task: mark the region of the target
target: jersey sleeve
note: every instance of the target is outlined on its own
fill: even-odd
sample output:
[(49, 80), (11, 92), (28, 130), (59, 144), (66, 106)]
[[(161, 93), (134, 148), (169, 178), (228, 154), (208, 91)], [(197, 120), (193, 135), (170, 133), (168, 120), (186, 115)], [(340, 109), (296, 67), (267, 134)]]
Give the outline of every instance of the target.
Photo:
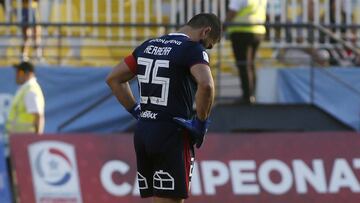
[(136, 56), (135, 58), (134, 54), (132, 54), (128, 55), (128, 56), (124, 58), (124, 61), (127, 65), (132, 73), (136, 74), (137, 70), (137, 65)]
[(134, 50), (131, 54), (124, 58), (124, 62), (128, 65), (129, 68), (132, 73), (137, 74), (137, 58), (140, 50), (142, 50), (143, 46), (150, 40), (148, 40), (144, 42), (136, 48)]
[(189, 68), (197, 64), (204, 64), (209, 65), (209, 56), (208, 54), (202, 46), (198, 44), (189, 47), (188, 50), (183, 50), (186, 52), (186, 56), (185, 58), (186, 62), (186, 66)]

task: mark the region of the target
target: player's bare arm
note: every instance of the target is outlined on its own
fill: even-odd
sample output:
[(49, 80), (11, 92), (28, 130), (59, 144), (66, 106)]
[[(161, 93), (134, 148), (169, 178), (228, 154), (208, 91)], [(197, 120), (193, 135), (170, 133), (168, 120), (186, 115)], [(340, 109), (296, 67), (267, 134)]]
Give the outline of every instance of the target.
[(130, 110), (136, 103), (136, 101), (130, 88), (128, 81), (132, 79), (135, 75), (129, 68), (127, 64), (123, 61), (114, 67), (110, 74), (107, 76), (106, 83), (107, 83), (118, 100), (127, 110)]
[(195, 97), (197, 116), (200, 120), (206, 120), (209, 116), (214, 99), (214, 83), (209, 66), (205, 64), (197, 64), (193, 66), (192, 66), (190, 70), (192, 75), (195, 79), (197, 83), (197, 91)]

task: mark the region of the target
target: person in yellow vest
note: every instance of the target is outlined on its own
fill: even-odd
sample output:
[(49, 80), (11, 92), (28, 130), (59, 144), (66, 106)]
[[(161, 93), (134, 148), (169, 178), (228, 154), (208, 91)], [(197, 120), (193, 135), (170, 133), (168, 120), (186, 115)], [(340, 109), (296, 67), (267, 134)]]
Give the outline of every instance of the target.
[(15, 133), (31, 133), (42, 134), (44, 130), (45, 121), (44, 114), (45, 103), (43, 93), (41, 88), (36, 79), (34, 71), (34, 67), (31, 63), (27, 62), (23, 62), (19, 64), (14, 66), (16, 70), (16, 83), (21, 85), (17, 91), (13, 99), (6, 124), (6, 129), (8, 135)]
[(41, 45), (41, 26), (35, 24), (39, 18), (39, 0), (12, 0), (12, 6), (15, 10), (15, 14), (17, 10), (21, 10), (21, 17), (18, 21), (24, 24), (22, 27), (23, 41), (21, 48), (21, 54), (20, 61), (29, 61), (29, 56), (30, 38), (33, 37), (34, 43), (34, 47), (36, 51), (36, 57), (39, 62), (44, 63), (43, 52)]
[(228, 10), (225, 23), (252, 24), (255, 25), (232, 25), (227, 27), (227, 31), (229, 34), (236, 62), (239, 72), (241, 83), (241, 88), (243, 93), (242, 102), (247, 103), (255, 103), (255, 97), (256, 74), (255, 65), (255, 59), (256, 53), (261, 41), (264, 37), (266, 30), (264, 25), (258, 25), (266, 22), (266, 14), (267, 0), (230, 0), (229, 3)]

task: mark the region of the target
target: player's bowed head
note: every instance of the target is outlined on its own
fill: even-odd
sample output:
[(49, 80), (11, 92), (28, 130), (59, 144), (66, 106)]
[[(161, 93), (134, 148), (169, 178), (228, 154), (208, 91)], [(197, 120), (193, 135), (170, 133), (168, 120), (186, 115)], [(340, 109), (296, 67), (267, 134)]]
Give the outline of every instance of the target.
[(182, 27), (179, 31), (180, 32), (187, 34), (190, 38), (191, 40), (200, 42), (206, 49), (211, 49), (214, 45), (220, 41), (222, 33), (222, 25), (220, 20), (215, 14), (209, 13), (202, 13), (195, 16)]

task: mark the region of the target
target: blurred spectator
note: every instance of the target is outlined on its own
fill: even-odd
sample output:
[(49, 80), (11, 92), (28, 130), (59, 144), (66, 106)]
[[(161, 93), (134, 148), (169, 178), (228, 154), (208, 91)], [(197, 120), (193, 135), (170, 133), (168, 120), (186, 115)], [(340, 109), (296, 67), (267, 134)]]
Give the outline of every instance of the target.
[[(6, 122), (6, 127), (7, 135), (9, 136), (14, 133), (35, 133), (40, 135), (43, 133), (45, 122), (44, 116), (44, 112), (45, 104), (43, 94), (41, 88), (37, 82), (34, 71), (34, 67), (31, 63), (27, 62), (23, 62), (14, 66), (16, 73), (16, 83), (21, 85), (17, 91), (12, 102), (9, 113), (8, 118)], [(13, 199), (18, 201), (14, 201), (19, 203), (17, 192), (16, 180), (14, 171), (12, 170), (10, 156), (7, 156), (7, 162), (9, 174), (11, 180), (11, 187), (13, 191)]]
[[(234, 25), (227, 28), (232, 44), (234, 55), (236, 59), (236, 63), (239, 70), (240, 77), (243, 94), (242, 102), (247, 103), (255, 103), (255, 97), (256, 74), (255, 65), (255, 59), (256, 53), (262, 39), (263, 39), (266, 32), (264, 25)], [(228, 10), (229, 8), (226, 18), (226, 23), (240, 23), (261, 24), (266, 22), (266, 12), (267, 0), (230, 0)]]
[[(269, 23), (281, 23), (282, 6), (282, 1), (280, 0), (272, 0), (267, 2), (267, 7), (266, 22)], [(280, 41), (281, 35), (280, 37), (281, 30), (282, 29), (278, 27), (272, 28), (266, 27), (266, 35), (265, 39), (266, 41), (271, 40)], [(274, 30), (275, 35), (274, 36), (270, 36), (271, 31), (269, 30)], [(272, 39), (271, 38), (271, 37), (276, 37)]]
[[(330, 23), (334, 25), (346, 25), (350, 24), (349, 20), (353, 23), (354, 16), (351, 7), (356, 5), (356, 1), (343, 1), (329, 0), (330, 14)], [(335, 40), (331, 39), (330, 42), (336, 46), (334, 49), (329, 49), (330, 57), (331, 55), (330, 64), (333, 65), (348, 66), (355, 65), (359, 65), (359, 58), (356, 57), (352, 51), (346, 49), (342, 46), (335, 45), (335, 44), (339, 43)], [(339, 32), (341, 34), (341, 38), (352, 43), (356, 47), (357, 36), (356, 35), (356, 29), (336, 28), (332, 28), (332, 31), (335, 33)]]
[[(315, 49), (309, 46), (305, 48), (294, 48), (296, 47), (285, 48), (279, 51), (277, 57), (283, 62), (291, 64), (304, 65), (310, 65), (314, 62), (318, 65), (324, 66), (328, 65), (329, 58), (329, 54), (326, 50), (322, 49)], [(301, 4), (295, 9), (293, 8), (288, 10), (288, 14), (290, 11), (290, 15), (287, 16), (287, 21), (297, 24), (310, 24), (315, 22), (315, 0), (308, 0), (307, 4)], [(315, 43), (315, 40), (320, 40), (315, 38), (315, 30), (309, 27), (296, 28), (290, 27), (286, 29), (286, 37), (288, 43), (294, 42), (299, 43), (304, 43), (311, 44)], [(286, 6), (291, 8), (291, 4), (286, 4)], [(322, 19), (319, 15), (319, 21)], [(297, 3), (301, 3), (299, 0)]]
[(34, 67), (31, 63), (27, 62), (23, 62), (19, 64), (14, 66), (16, 71), (16, 83), (21, 86), (17, 91), (12, 102), (6, 124), (6, 130), (8, 135), (15, 133), (32, 133), (41, 134), (43, 133), (45, 121), (44, 116), (44, 110), (45, 106), (44, 97), (41, 88), (37, 82), (34, 71)]
[(5, 0), (0, 0), (1, 7), (2, 7), (4, 11), (6, 10), (5, 7)]
[(39, 0), (21, 0), (22, 4), (18, 6), (18, 1), (13, 1), (13, 8), (17, 9), (21, 9), (21, 21), (20, 21), (23, 25), (22, 24), (23, 43), (21, 47), (21, 61), (28, 61), (29, 59), (29, 54), (30, 38), (33, 37), (34, 43), (34, 47), (36, 51), (36, 56), (38, 61), (40, 62), (44, 62), (43, 56), (43, 52), (41, 46), (41, 27), (38, 25), (36, 25), (37, 21), (38, 18), (39, 20), (39, 13), (38, 8)]
[[(329, 41), (334, 45), (330, 48), (315, 49), (311, 47), (305, 48), (287, 48), (280, 51), (278, 57), (285, 62), (307, 65), (314, 61), (316, 65), (325, 66), (332, 65), (343, 66), (341, 67), (356, 65), (359, 61), (350, 50), (348, 50), (338, 41), (331, 38), (327, 35), (314, 29), (294, 28), (286, 29), (288, 42), (305, 43), (312, 44), (317, 41), (321, 43), (326, 43), (326, 39), (330, 39)], [(321, 13), (322, 9), (320, 5), (316, 5), (316, 1), (312, 0), (308, 0), (307, 4), (303, 4), (300, 5), (301, 12), (293, 19), (288, 18), (288, 21), (296, 23), (313, 23), (317, 24), (321, 23), (337, 25), (344, 25), (353, 23), (354, 15), (351, 7), (357, 5), (355, 1), (343, 1), (331, 0), (322, 4), (328, 3), (330, 11), (327, 13)], [(355, 44), (356, 40), (356, 29), (347, 29), (343, 27), (341, 28), (331, 28), (331, 31), (343, 39)], [(326, 17), (329, 17), (330, 21), (326, 22)], [(307, 10), (306, 17), (302, 14)], [(319, 16), (315, 16), (316, 12)], [(292, 30), (296, 30), (296, 32), (292, 32)], [(318, 36), (315, 35), (318, 31)]]

